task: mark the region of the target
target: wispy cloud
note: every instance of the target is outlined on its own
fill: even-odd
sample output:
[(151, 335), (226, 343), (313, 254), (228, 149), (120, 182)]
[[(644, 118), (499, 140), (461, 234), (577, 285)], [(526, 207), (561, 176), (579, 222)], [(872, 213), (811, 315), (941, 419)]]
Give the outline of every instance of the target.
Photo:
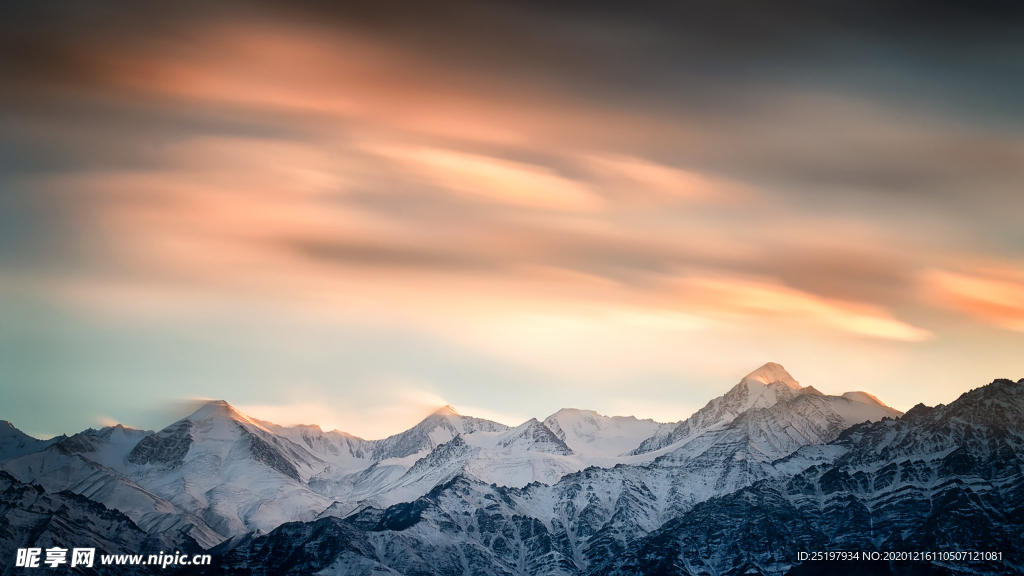
[(450, 192), (469, 194), (490, 200), (516, 205), (559, 210), (574, 210), (591, 211), (601, 208), (601, 200), (582, 183), (560, 176), (549, 168), (480, 155), (434, 148), (373, 147), (371, 151), (391, 160), (399, 167), (411, 172), (415, 176), (425, 179)]
[[(908, 354), (922, 367), (942, 364), (935, 347), (963, 336), (942, 324), (951, 308), (981, 332), (1022, 331), (1019, 266), (1024, 150), (1019, 113), (1021, 45), (1012, 19), (969, 7), (942, 6), (923, 20), (916, 11), (873, 3), (792, 6), (783, 17), (768, 5), (647, 3), (551, 6), (405, 2), (389, 8), (370, 2), (223, 3), (214, 9), (187, 1), (157, 8), (117, 2), (23, 6), (0, 22), (0, 287), (12, 310), (29, 298), (85, 319), (116, 354), (125, 344), (115, 336), (142, 327), (168, 333), (187, 319), (217, 353), (254, 337), (249, 318), (293, 317), (289, 340), (328, 325), (387, 333), (385, 348), (404, 340), (445, 343), (465, 363), (492, 363), (486, 382), (461, 370), (437, 370), (454, 382), (420, 382), (436, 399), (368, 402), (357, 411), (327, 398), (316, 418), (356, 432), (388, 418), (408, 422), (434, 401), (506, 413), (472, 391), (512, 374), (571, 387), (679, 374), (742, 357), (764, 362), (769, 350), (828, 350), (830, 354)], [(307, 401), (239, 390), (230, 400), (287, 421), (313, 410)], [(210, 364), (183, 362), (172, 370), (138, 372), (199, 383)], [(363, 356), (347, 358), (370, 374), (383, 366), (426, 369), (409, 359)], [(300, 370), (306, 357), (282, 345), (263, 354), (286, 370)], [(1002, 271), (967, 265), (997, 255), (1009, 262)], [(64, 323), (29, 321), (25, 329), (49, 326), (56, 340)], [(247, 325), (239, 337), (219, 313)], [(227, 373), (243, 375), (249, 363), (235, 359)], [(75, 346), (103, 346), (97, 337), (80, 339)], [(28, 375), (51, 381), (40, 367)]]
[(320, 426), (324, 431), (338, 430), (368, 439), (379, 439), (409, 428), (447, 404), (443, 398), (430, 391), (431, 386), (422, 382), (412, 385), (408, 382), (392, 387), (395, 382), (376, 381), (376, 385), (381, 387), (384, 403), (360, 406), (349, 403), (340, 403), (331, 398), (325, 397), (314, 400), (311, 396), (318, 394), (307, 390), (303, 398), (271, 404), (242, 404), (235, 407), (248, 416), (284, 426), (308, 425), (313, 424)]
[(988, 269), (972, 273), (962, 273), (939, 270), (932, 270), (926, 274), (927, 289), (930, 296), (940, 304), (966, 313), (981, 320), (1006, 329), (1024, 332), (1024, 272), (1017, 270)]

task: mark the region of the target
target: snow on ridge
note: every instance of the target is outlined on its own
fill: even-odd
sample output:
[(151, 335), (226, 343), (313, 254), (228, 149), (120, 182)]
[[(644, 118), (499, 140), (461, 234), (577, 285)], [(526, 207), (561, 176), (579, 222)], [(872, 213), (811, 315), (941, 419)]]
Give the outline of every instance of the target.
[(826, 395), (811, 386), (803, 387), (779, 364), (769, 362), (745, 376), (740, 382), (722, 396), (716, 398), (667, 433), (655, 434), (643, 441), (638, 448), (632, 451), (631, 455), (664, 453), (684, 445), (705, 433), (727, 426), (743, 414), (758, 410), (774, 410), (777, 405), (788, 405), (802, 398), (820, 398), (822, 402), (817, 402), (830, 414), (809, 415), (805, 417), (824, 418), (819, 427), (832, 429), (828, 436), (835, 432), (835, 422), (848, 426), (868, 420), (875, 421), (885, 417), (897, 417), (902, 413), (891, 408), (867, 393), (848, 393), (843, 396)]
[(633, 416), (605, 416), (593, 411), (568, 408), (559, 411), (545, 419), (543, 423), (576, 454), (600, 457), (614, 457), (626, 454), (639, 446), (641, 442), (662, 430), (674, 428), (678, 423), (667, 424), (659, 423), (651, 419), (639, 419)]
[(842, 394), (842, 397), (847, 398), (856, 402), (860, 402), (865, 404), (882, 406), (888, 408), (890, 407), (875, 396), (869, 393), (862, 391), (851, 391)]
[[(302, 519), (330, 508), (344, 514), (365, 505), (382, 506), (414, 500), (458, 475), (517, 489), (533, 483), (552, 486), (567, 475), (589, 468), (608, 470), (620, 463), (639, 467), (685, 468), (727, 452), (736, 456), (723, 467), (733, 483), (747, 481), (741, 473), (750, 463), (769, 462), (809, 442), (827, 441), (847, 425), (896, 413), (868, 393), (851, 392), (840, 396), (825, 396), (812, 387), (803, 387), (778, 364), (768, 363), (744, 377), (736, 386), (681, 423), (664, 424), (631, 416), (605, 416), (590, 410), (565, 408), (540, 421), (534, 418), (516, 427), (459, 414), (451, 405), (443, 406), (409, 429), (381, 440), (364, 440), (339, 431), (325, 432), (317, 425), (282, 426), (249, 417), (222, 400), (208, 402), (192, 414), (132, 445), (119, 432), (115, 447), (97, 443), (104, 457), (96, 450), (76, 452), (82, 458), (112, 468), (177, 509), (169, 513), (176, 519), (183, 510), (206, 510), (211, 530), (225, 538), (244, 530), (268, 530), (283, 522)], [(693, 444), (657, 465), (655, 459), (680, 449), (693, 440)], [(129, 492), (110, 493), (109, 503), (124, 499)], [(708, 475), (720, 469), (710, 465)]]
[(51, 445), (66, 439), (65, 435), (56, 436), (52, 438), (44, 440), (36, 438), (22, 431), (6, 420), (0, 420), (0, 462), (43, 450)]
[(768, 362), (745, 376), (740, 382), (751, 381), (766, 385), (778, 382), (782, 382), (792, 389), (797, 390), (803, 388), (781, 365), (773, 362)]

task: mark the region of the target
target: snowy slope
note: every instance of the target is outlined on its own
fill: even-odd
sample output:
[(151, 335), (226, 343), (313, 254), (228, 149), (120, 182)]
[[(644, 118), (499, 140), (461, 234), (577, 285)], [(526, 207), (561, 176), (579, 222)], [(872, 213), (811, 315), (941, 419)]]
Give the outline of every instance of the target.
[(323, 431), (318, 425), (301, 425), (290, 427), (281, 426), (265, 421), (253, 419), (253, 421), (269, 432), (289, 440), (295, 444), (304, 448), (313, 455), (339, 469), (350, 471), (362, 470), (372, 464), (372, 447), (374, 443), (339, 430)]
[[(740, 415), (750, 410), (769, 408), (780, 403), (788, 403), (801, 396), (822, 396), (829, 399), (819, 419), (834, 419), (830, 413), (837, 413), (842, 421), (836, 421), (836, 426), (846, 427), (865, 421), (900, 416), (900, 412), (886, 406), (865, 392), (849, 392), (842, 397), (824, 396), (812, 387), (802, 387), (782, 366), (775, 363), (768, 363), (746, 376), (723, 396), (711, 400), (708, 404), (667, 434), (656, 434), (644, 441), (632, 453), (636, 455), (663, 450), (669, 447), (678, 447), (706, 432), (723, 428)], [(803, 443), (820, 443), (816, 436)]]
[(631, 416), (604, 416), (593, 411), (567, 408), (559, 411), (544, 420), (544, 424), (550, 429), (576, 454), (591, 456), (613, 457), (629, 453), (640, 445), (642, 441), (658, 434), (662, 431), (669, 432), (679, 424), (662, 424), (649, 419), (641, 420)]
[(62, 439), (45, 450), (31, 453), (4, 463), (3, 468), (20, 480), (37, 484), (52, 492), (67, 491), (79, 494), (125, 514), (147, 533), (164, 535), (171, 540), (181, 539), (178, 534), (187, 534), (202, 546), (213, 546), (225, 538), (197, 515), (173, 504), (142, 487), (126, 475), (131, 469), (125, 458), (141, 440), (152, 433), (117, 425), (96, 430), (90, 429)]
[(452, 440), (455, 436), (479, 433), (483, 436), (506, 432), (510, 428), (503, 424), (487, 420), (459, 415), (452, 406), (444, 406), (409, 430), (372, 443), (372, 459), (377, 462), (392, 459), (402, 459), (416, 454), (425, 455), (438, 446)]
[[(625, 457), (619, 455), (637, 446), (641, 440), (665, 425), (629, 417), (605, 417), (591, 411), (565, 409), (551, 416), (543, 422), (533, 419), (513, 428), (490, 421), (461, 416), (447, 405), (409, 430), (384, 440), (366, 442), (372, 458), (381, 458), (355, 475), (341, 469), (322, 474), (309, 483), (313, 489), (338, 501), (326, 514), (342, 516), (365, 506), (382, 507), (418, 498), (437, 486), (460, 474), (502, 486), (521, 487), (534, 482), (553, 484), (566, 475), (591, 466), (610, 467), (623, 462), (651, 461), (655, 456)], [(572, 448), (566, 438), (580, 450)]]
[[(401, 442), (389, 442), (389, 450), (395, 446), (424, 446), (420, 451), (401, 457), (391, 457), (375, 463), (361, 473), (332, 478), (319, 478), (310, 483), (311, 487), (339, 501), (324, 513), (333, 516), (345, 516), (355, 510), (369, 506), (382, 507), (413, 500), (457, 476), (465, 474), (486, 482), (507, 486), (523, 486), (532, 482), (553, 483), (566, 474), (585, 467), (585, 461), (574, 456), (571, 450), (544, 424), (535, 419), (513, 428), (484, 420), (463, 418), (446, 406), (400, 437)], [(428, 449), (424, 448), (439, 440), (446, 440)], [(420, 444), (413, 444), (409, 439), (416, 439)], [(399, 454), (407, 452), (410, 448), (404, 448)]]
[[(245, 416), (223, 401), (209, 402), (194, 413), (155, 433), (116, 426), (79, 433), (49, 448), (9, 460), (3, 467), (22, 481), (82, 494), (126, 514), (146, 530), (169, 533), (193, 531), (204, 546), (254, 530), (269, 531), (286, 522), (362, 514), (421, 499), (456, 481), (476, 483), (516, 502), (507, 520), (524, 515), (563, 529), (575, 561), (604, 547), (620, 547), (702, 501), (743, 488), (759, 481), (793, 473), (797, 465), (813, 466), (828, 455), (806, 453), (788, 460), (784, 471), (776, 463), (805, 446), (829, 443), (854, 424), (900, 415), (870, 395), (859, 391), (831, 397), (800, 384), (780, 366), (769, 362), (683, 422), (664, 424), (632, 417), (608, 417), (587, 410), (563, 409), (542, 421), (532, 419), (516, 427), (461, 415), (447, 405), (406, 431), (381, 440), (365, 440), (336, 430), (327, 433), (315, 425), (284, 427)], [(11, 433), (12, 444), (32, 451), (37, 446)], [(589, 533), (573, 533), (569, 525), (590, 526), (599, 524)]]
[[(368, 507), (382, 508), (424, 496), (435, 487), (461, 476), (509, 488), (521, 488), (533, 483), (554, 485), (564, 477), (590, 467), (609, 468), (622, 464), (666, 470), (666, 481), (680, 486), (658, 504), (664, 509), (679, 509), (776, 474), (769, 463), (809, 444), (821, 444), (835, 439), (845, 428), (860, 422), (896, 416), (900, 413), (859, 392), (844, 397), (826, 396), (811, 387), (803, 387), (778, 364), (767, 364), (743, 378), (735, 387), (683, 423), (663, 424), (631, 417), (606, 417), (591, 411), (564, 409), (540, 422), (534, 419), (512, 429), (497, 424), (459, 416), (450, 406), (441, 409), (410, 430), (382, 441), (368, 441), (370, 453), (385, 457), (356, 474), (328, 471), (309, 482), (312, 489), (336, 501), (323, 515), (344, 516)], [(649, 446), (656, 441), (663, 443), (657, 449), (642, 451), (644, 441)]]
[(118, 425), (96, 429), (88, 429), (67, 438), (60, 443), (63, 449), (70, 453), (79, 454), (89, 460), (123, 473), (128, 469), (126, 459), (129, 453), (145, 438), (153, 433), (153, 431), (134, 429)]
[(0, 420), (0, 462), (28, 454), (40, 451), (57, 442), (64, 440), (64, 436), (55, 437), (48, 440), (40, 440), (26, 434), (5, 420)]
[[(779, 576), (792, 572), (796, 550), (998, 550), (1004, 553), (998, 562), (903, 563), (894, 570), (886, 563), (833, 565), (822, 562), (791, 574), (868, 573), (1019, 574), (1024, 558), (1018, 543), (1024, 531), (1024, 442), (1024, 382), (1001, 381), (966, 394), (949, 406), (917, 407), (902, 418), (848, 427), (832, 444), (805, 447), (779, 462), (759, 462), (752, 456), (767, 453), (776, 442), (748, 435), (750, 431), (772, 431), (769, 422), (786, 423), (772, 432), (776, 438), (807, 436), (813, 425), (790, 432), (786, 428), (816, 411), (859, 413), (868, 403), (810, 392), (740, 413), (727, 424), (698, 436), (702, 451), (690, 449), (686, 467), (667, 455), (645, 465), (586, 470), (568, 475), (552, 486), (533, 484), (520, 489), (495, 486), (460, 474), (416, 500), (382, 509), (364, 509), (345, 519), (326, 517), (310, 523), (294, 523), (251, 539), (225, 553), (209, 574), (245, 575), (255, 566), (276, 574), (397, 574), (552, 575), (757, 574)], [(774, 471), (780, 475), (715, 493), (713, 466), (729, 474), (742, 468)], [(686, 498), (703, 490), (711, 496), (686, 504)], [(456, 439), (451, 445), (454, 454), (466, 448)], [(316, 549), (318, 554), (293, 554)]]
[[(500, 573), (512, 567), (512, 559), (500, 560), (507, 549), (520, 549), (519, 561), (528, 556), (540, 574), (572, 565), (567, 574), (625, 550), (636, 540), (699, 503), (779, 475), (772, 461), (791, 454), (802, 446), (833, 441), (845, 428), (862, 421), (879, 419), (900, 414), (877, 403), (858, 402), (847, 397), (826, 396), (811, 387), (803, 388), (790, 376), (769, 365), (769, 370), (753, 372), (724, 396), (711, 401), (703, 414), (696, 415), (687, 434), (659, 450), (615, 459), (598, 468), (580, 467), (561, 476), (557, 482), (515, 483), (518, 463), (525, 459), (523, 450), (507, 455), (460, 451), (459, 455), (469, 455), (462, 474), (439, 477), (434, 491), (421, 490), (425, 510), (434, 510), (432, 520), (421, 524), (421, 542), (445, 541), (441, 534), (456, 523), (462, 526), (462, 536), (491, 551), (489, 569)], [(524, 517), (544, 528), (536, 537), (561, 544), (555, 550), (530, 539), (508, 540), (499, 545), (493, 538), (522, 530)], [(543, 459), (549, 471), (556, 462), (571, 462), (580, 454), (550, 454)], [(467, 523), (463, 518), (485, 508), (492, 520)], [(389, 499), (377, 496), (375, 504), (385, 504)], [(363, 507), (359, 517), (373, 512)], [(437, 492), (444, 485), (452, 488)]]
[(149, 533), (188, 532), (203, 546), (211, 546), (232, 535), (258, 529), (269, 530), (284, 522), (312, 518), (332, 502), (308, 488), (306, 482), (329, 465), (286, 438), (273, 434), (223, 401), (208, 403), (191, 415), (155, 433), (117, 426), (86, 431), (67, 438), (47, 449), (4, 462), (2, 467), (23, 482), (34, 482), (52, 491), (66, 490), (83, 495), (123, 513)]
[[(145, 554), (171, 550), (178, 550), (188, 553), (199, 552), (200, 547), (187, 536), (169, 539), (143, 530), (125, 515), (82, 496), (67, 492), (56, 493), (44, 490), (40, 486), (21, 482), (6, 472), (0, 471), (0, 549), (0, 574), (17, 574), (44, 573), (49, 569), (41, 562), (47, 558), (42, 554), (39, 568), (16, 570), (14, 564), (17, 549), (34, 547), (45, 549), (59, 547), (70, 551), (73, 547), (91, 547), (96, 549), (97, 556), (103, 554)], [(98, 561), (87, 573), (106, 575), (141, 573), (154, 573), (148, 570), (135, 573), (123, 566), (104, 566)], [(65, 564), (62, 573), (83, 574), (80, 568), (69, 570)]]
[(100, 503), (111, 509), (116, 509), (130, 518), (142, 529), (151, 534), (166, 535), (168, 539), (175, 540), (186, 533), (202, 546), (213, 546), (225, 538), (192, 511), (183, 509), (149, 491), (118, 472), (70, 451), (58, 443), (42, 451), (20, 457), (3, 463), (0, 468), (22, 482), (35, 484), (52, 493), (66, 491), (83, 496)]
[(310, 490), (305, 483), (313, 476), (324, 471), (328, 465), (297, 444), (274, 434), (223, 401), (214, 401), (205, 405), (191, 415), (143, 439), (128, 455), (129, 477), (148, 490), (184, 509), (198, 512), (212, 527), (225, 536), (256, 529), (269, 530), (284, 522), (310, 518), (331, 504), (330, 500)]
[[(593, 573), (630, 575), (654, 573), (658, 567), (685, 564), (692, 573), (727, 573), (737, 565), (754, 574), (835, 574), (840, 567), (847, 573), (877, 573), (881, 563), (806, 564), (793, 570), (796, 558), (777, 551), (799, 549), (880, 551), (987, 550), (1003, 551), (996, 562), (909, 562), (902, 564), (917, 573), (1017, 575), (1024, 564), (1024, 553), (1019, 545), (1024, 523), (1024, 381), (996, 380), (987, 386), (967, 392), (950, 404), (930, 408), (919, 404), (899, 419), (863, 424), (850, 428), (828, 446), (806, 447), (775, 466), (786, 473), (698, 505), (638, 542), (633, 550), (596, 567)], [(703, 554), (710, 545), (729, 554)]]
[(473, 444), (492, 447), (499, 437), (510, 430), (508, 426), (491, 421), (459, 415), (451, 406), (444, 406), (408, 430), (380, 440), (363, 441), (359, 446), (359, 458), (331, 467), (310, 481), (310, 487), (327, 496), (352, 502), (368, 499), (399, 486), (409, 484), (408, 478), (404, 478), (416, 462), (428, 456), (432, 451), (458, 437), (465, 439), (473, 438)]

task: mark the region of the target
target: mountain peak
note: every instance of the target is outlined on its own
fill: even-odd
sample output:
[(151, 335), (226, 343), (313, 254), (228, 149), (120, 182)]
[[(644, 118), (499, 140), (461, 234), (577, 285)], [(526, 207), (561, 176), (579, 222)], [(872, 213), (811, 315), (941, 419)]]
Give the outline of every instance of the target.
[(226, 418), (232, 420), (253, 423), (252, 419), (240, 412), (224, 400), (212, 400), (207, 402), (185, 419), (195, 422), (197, 422), (214, 417)]
[(873, 395), (862, 391), (853, 391), (842, 394), (843, 397), (854, 401), (870, 405), (876, 405), (888, 408), (886, 404)]
[(552, 454), (571, 455), (573, 451), (554, 432), (536, 418), (531, 419), (515, 428), (497, 442), (496, 447), (505, 449), (517, 447), (532, 452), (544, 452)]
[(773, 362), (768, 362), (744, 377), (741, 382), (757, 382), (764, 385), (780, 382), (795, 390), (800, 390), (802, 387), (781, 365)]
[(25, 435), (25, 433), (20, 430), (9, 421), (4, 420), (0, 420), (0, 435), (6, 435), (10, 436), (17, 435)]
[(440, 408), (433, 413), (436, 415), (442, 415), (446, 416), (451, 415), (459, 416), (460, 414), (450, 404), (446, 404), (446, 405)]
[(579, 415), (602, 416), (595, 411), (591, 410), (572, 408), (562, 408), (550, 417), (556, 416), (560, 414), (565, 415)]

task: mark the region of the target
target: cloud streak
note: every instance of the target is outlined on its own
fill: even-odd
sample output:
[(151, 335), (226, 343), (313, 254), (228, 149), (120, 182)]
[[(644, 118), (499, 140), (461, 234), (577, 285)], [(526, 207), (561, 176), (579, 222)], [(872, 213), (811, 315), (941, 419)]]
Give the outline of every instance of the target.
[[(316, 333), (321, 323), (387, 332), (385, 348), (406, 338), (445, 343), (463, 363), (493, 362), (490, 381), (527, 375), (571, 387), (631, 375), (656, 381), (663, 374), (719, 373), (717, 349), (762, 362), (769, 353), (825, 346), (840, 358), (849, 350), (914, 356), (908, 364), (942, 363), (934, 348), (959, 338), (964, 325), (994, 338), (1021, 331), (1020, 277), (971, 265), (993, 259), (1019, 270), (1024, 254), (1017, 214), (1024, 212), (1024, 121), (1019, 112), (1024, 46), (1011, 23), (1016, 14), (948, 2), (921, 12), (875, 2), (795, 3), (783, 8), (737, 3), (638, 3), (498, 4), (444, 0), (430, 6), (402, 1), (388, 9), (372, 2), (219, 3), (216, 9), (187, 2), (152, 10), (117, 2), (19, 7), (0, 26), (0, 279), (9, 298), (38, 298), (104, 326), (171, 328), (181, 317), (200, 323), (224, 310), (302, 319), (296, 333)], [(436, 371), (453, 382), (430, 381), (440, 398), (501, 413), (527, 414), (523, 405), (498, 409), (473, 390), (487, 386), (459, 371)], [(351, 359), (369, 373), (392, 364), (425, 369), (407, 358), (366, 360)], [(215, 350), (236, 345), (227, 327), (210, 320)], [(173, 375), (184, 382), (214, 372), (198, 363)], [(301, 369), (301, 361), (280, 352), (281, 371)], [(252, 396), (236, 403), (265, 408), (272, 401)], [(702, 403), (689, 397), (671, 401), (680, 406)]]
[(947, 306), (1006, 329), (1024, 332), (1024, 274), (1017, 272), (990, 270), (986, 273), (965, 274), (938, 270), (932, 270), (927, 275), (929, 293), (942, 305)]

